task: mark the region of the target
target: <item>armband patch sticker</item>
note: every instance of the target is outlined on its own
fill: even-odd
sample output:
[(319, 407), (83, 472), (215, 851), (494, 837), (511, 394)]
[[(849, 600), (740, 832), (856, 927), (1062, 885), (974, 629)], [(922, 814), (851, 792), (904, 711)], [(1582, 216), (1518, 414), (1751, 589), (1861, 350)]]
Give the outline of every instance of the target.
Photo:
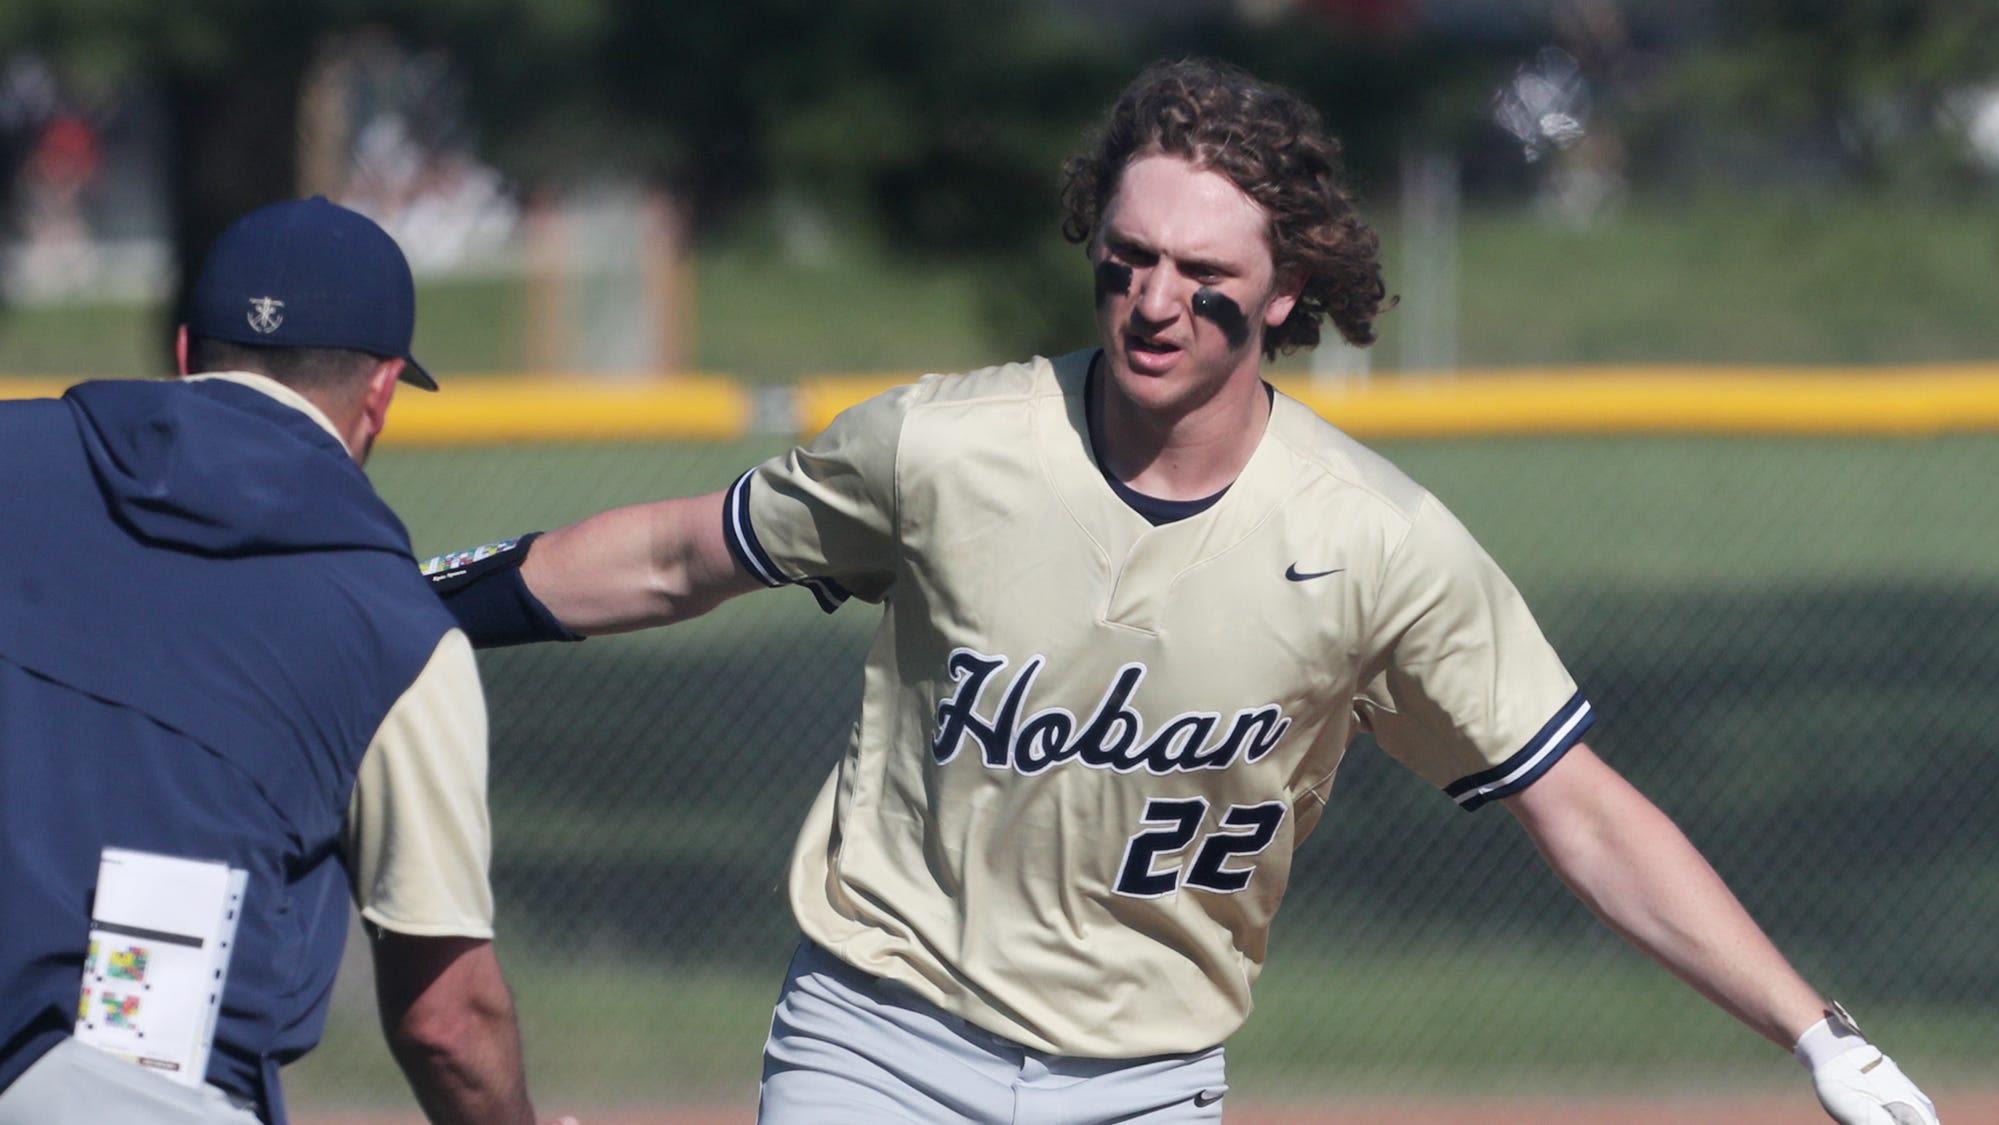
[(444, 572), (468, 566), (514, 548), (521, 542), (519, 537), (433, 557), (420, 564), (420, 572), (427, 577), (434, 577)]

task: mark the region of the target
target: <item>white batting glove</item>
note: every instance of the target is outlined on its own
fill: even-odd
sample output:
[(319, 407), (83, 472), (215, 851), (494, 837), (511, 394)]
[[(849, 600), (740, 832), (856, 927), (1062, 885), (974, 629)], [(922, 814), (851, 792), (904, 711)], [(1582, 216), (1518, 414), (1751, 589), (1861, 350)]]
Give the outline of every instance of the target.
[(1895, 1062), (1868, 1041), (1845, 1010), (1835, 1003), (1831, 1014), (1803, 1034), (1792, 1052), (1811, 1072), (1817, 1096), (1829, 1115), (1841, 1125), (1941, 1125), (1933, 1102), (1907, 1078)]

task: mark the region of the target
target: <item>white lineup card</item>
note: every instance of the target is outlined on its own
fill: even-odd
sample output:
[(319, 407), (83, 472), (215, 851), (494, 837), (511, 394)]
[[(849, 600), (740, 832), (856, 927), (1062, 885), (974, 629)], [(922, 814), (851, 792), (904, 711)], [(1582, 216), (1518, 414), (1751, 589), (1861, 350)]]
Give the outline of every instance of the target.
[(247, 875), (222, 863), (107, 847), (102, 853), (74, 1034), (79, 1041), (125, 1058), (191, 1087), (203, 1083)]

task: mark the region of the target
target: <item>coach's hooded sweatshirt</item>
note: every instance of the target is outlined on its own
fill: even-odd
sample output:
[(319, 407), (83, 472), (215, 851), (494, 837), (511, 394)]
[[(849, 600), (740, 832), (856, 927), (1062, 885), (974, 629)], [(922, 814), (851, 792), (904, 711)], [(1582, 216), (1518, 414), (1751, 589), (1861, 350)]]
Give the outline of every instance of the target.
[(250, 872), (208, 1077), (212, 1083), (256, 1100), (266, 1120), (283, 1121), (276, 1069), (317, 1042), (348, 926), (348, 884), (338, 843), (359, 763), (387, 713), (422, 670), (452, 621), (417, 574), (405, 530), (340, 443), (310, 416), (251, 385), (212, 380), (85, 383), (58, 400), (0, 403), (0, 1089), (72, 1028), (100, 850), (108, 845), (225, 862)]

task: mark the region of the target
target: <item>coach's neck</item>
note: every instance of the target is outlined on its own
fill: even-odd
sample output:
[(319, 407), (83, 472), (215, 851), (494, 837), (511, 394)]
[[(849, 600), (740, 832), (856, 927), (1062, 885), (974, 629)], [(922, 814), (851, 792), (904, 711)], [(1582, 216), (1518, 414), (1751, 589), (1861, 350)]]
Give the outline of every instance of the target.
[[(376, 358), (371, 365), (359, 369), (350, 377), (330, 383), (318, 382), (306, 387), (280, 373), (259, 369), (255, 364), (241, 363), (234, 366), (276, 381), (312, 404), (331, 424), (338, 439), (357, 463), (365, 464), (375, 440), (385, 427), (387, 414), (406, 361), (398, 357)], [(206, 373), (189, 371), (189, 333), (185, 324), (177, 329), (175, 349), (179, 376)]]

